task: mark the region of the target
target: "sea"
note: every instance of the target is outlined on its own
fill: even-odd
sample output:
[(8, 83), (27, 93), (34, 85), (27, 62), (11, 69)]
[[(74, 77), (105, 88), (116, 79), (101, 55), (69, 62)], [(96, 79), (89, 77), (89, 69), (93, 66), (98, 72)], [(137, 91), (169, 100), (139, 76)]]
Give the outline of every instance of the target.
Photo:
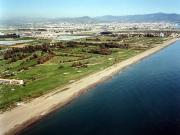
[(154, 54), (125, 69), (117, 74), (112, 79), (98, 85), (80, 96), (67, 105), (46, 117), (39, 121), (35, 124), (21, 132), (20, 135), (180, 135), (180, 41), (177, 41), (176, 43)]

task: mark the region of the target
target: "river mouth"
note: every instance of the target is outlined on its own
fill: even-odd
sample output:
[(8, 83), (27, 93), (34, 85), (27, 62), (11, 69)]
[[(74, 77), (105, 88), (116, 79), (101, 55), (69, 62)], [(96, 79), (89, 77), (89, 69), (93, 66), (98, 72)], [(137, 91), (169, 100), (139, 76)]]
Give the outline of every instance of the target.
[(4, 40), (6, 41), (0, 41), (0, 45), (5, 46), (10, 46), (18, 44), (21, 44), (31, 42), (34, 40), (8, 40), (10, 41)]
[(113, 77), (113, 79), (99, 85), (95, 88), (82, 95), (66, 106), (47, 117), (41, 120), (29, 128), (24, 130), (20, 135), (60, 135), (105, 135), (120, 135), (179, 135), (180, 133), (180, 62), (180, 43), (179, 41), (159, 52), (124, 70), (120, 73)]

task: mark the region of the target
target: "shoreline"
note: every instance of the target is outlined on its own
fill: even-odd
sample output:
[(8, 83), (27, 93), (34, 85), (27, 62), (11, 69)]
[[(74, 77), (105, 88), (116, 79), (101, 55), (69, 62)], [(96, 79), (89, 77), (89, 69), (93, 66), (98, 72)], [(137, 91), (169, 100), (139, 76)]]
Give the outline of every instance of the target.
[(143, 59), (167, 47), (175, 42), (180, 39), (175, 38), (164, 42), (164, 43), (160, 44), (155, 47), (141, 53), (133, 57), (116, 64), (113, 65), (103, 70), (85, 77), (77, 81), (67, 85), (62, 88), (56, 90), (33, 100), (28, 103), (23, 104), (9, 111), (3, 112), (5, 113), (0, 114), (0, 135), (14, 135), (18, 133), (24, 129), (30, 126), (35, 123), (42, 118), (51, 113), (71, 102), (74, 99), (91, 88), (96, 86), (96, 85), (105, 81), (108, 79), (110, 79), (116, 74), (125, 68), (133, 64), (138, 62)]

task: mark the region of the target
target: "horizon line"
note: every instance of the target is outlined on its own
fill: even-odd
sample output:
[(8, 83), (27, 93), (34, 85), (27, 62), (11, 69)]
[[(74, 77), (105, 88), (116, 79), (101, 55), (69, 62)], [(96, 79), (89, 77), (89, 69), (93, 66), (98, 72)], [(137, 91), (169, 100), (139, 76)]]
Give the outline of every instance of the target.
[(85, 17), (94, 18), (107, 16), (122, 17), (129, 16), (144, 15), (159, 14), (170, 14), (168, 15), (173, 14), (180, 15), (180, 13), (176, 13), (174, 12), (170, 13), (164, 12), (155, 12), (153, 13), (138, 14), (134, 14), (120, 15), (113, 15), (109, 14), (105, 15), (97, 16), (84, 15), (80, 16), (63, 16), (51, 17), (37, 16), (8, 16), (10, 17), (6, 16), (1, 18), (0, 16), (0, 20), (3, 18), (7, 19), (14, 18), (37, 18), (35, 19), (39, 18), (43, 18), (46, 19), (47, 18), (51, 19), (60, 18), (68, 18), (66, 19), (71, 18), (80, 18)]

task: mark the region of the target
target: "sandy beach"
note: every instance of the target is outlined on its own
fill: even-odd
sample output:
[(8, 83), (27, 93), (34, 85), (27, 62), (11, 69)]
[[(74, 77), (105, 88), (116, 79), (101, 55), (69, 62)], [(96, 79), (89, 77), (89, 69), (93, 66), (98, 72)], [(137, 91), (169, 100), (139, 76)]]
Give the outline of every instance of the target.
[(146, 51), (131, 58), (116, 64), (101, 71), (85, 77), (77, 81), (67, 85), (64, 87), (56, 90), (40, 97), (32, 100), (31, 102), (25, 103), (20, 104), (19, 106), (9, 111), (3, 112), (5, 113), (0, 114), (0, 135), (13, 135), (17, 133), (28, 126), (45, 116), (49, 113), (67, 104), (75, 98), (77, 97), (84, 92), (93, 87), (97, 84), (102, 82), (112, 77), (112, 76), (128, 66), (133, 64), (153, 54), (170, 45), (178, 40), (179, 39), (172, 39), (168, 41), (167, 41), (162, 44), (157, 45), (157, 46)]

